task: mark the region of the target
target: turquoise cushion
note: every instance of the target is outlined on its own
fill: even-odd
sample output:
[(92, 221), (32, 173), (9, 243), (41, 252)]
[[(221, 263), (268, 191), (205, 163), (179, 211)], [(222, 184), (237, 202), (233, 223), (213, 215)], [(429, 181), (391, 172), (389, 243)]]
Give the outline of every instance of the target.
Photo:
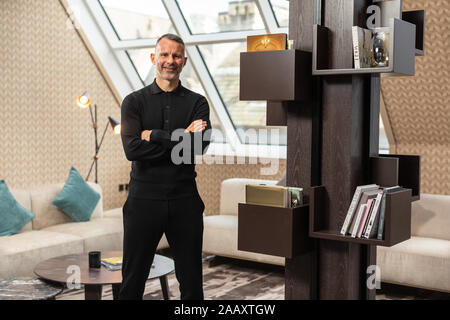
[(9, 190), (4, 180), (0, 180), (0, 236), (9, 236), (17, 233), (28, 223), (36, 216), (31, 212), (26, 209), (16, 201), (14, 197)]
[(78, 222), (89, 221), (92, 213), (101, 197), (101, 195), (91, 188), (84, 180), (76, 169), (72, 167), (68, 178), (62, 190), (52, 203), (68, 215), (73, 221)]

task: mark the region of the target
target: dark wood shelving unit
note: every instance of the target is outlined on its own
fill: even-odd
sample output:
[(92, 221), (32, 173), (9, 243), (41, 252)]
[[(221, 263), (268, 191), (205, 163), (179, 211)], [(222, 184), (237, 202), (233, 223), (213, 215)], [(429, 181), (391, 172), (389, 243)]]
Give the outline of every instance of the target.
[(390, 247), (401, 242), (408, 240), (411, 236), (411, 189), (403, 189), (392, 193), (386, 194), (385, 221), (384, 232), (384, 240), (375, 239), (355, 238), (347, 235), (345, 236), (340, 234), (340, 230), (334, 230), (327, 226), (326, 221), (321, 215), (324, 207), (328, 205), (329, 198), (327, 196), (326, 190), (324, 186), (320, 186), (311, 188), (309, 220), (310, 221), (309, 232), (310, 237), (322, 239), (370, 245)]
[(240, 100), (292, 101), (304, 101), (311, 99), (312, 77), (310, 70), (311, 66), (311, 53), (299, 50), (279, 50), (275, 51), (240, 52)]
[(402, 12), (402, 20), (409, 22), (416, 25), (416, 31), (415, 52), (415, 56), (424, 56), (425, 33), (425, 10), (416, 10), (414, 11), (406, 11)]
[(313, 25), (313, 61), (312, 74), (318, 76), (341, 75), (367, 74), (376, 73), (389, 73), (390, 76), (412, 76), (415, 74), (416, 36), (416, 25), (406, 21), (398, 19), (393, 19), (393, 26), (384, 28), (389, 34), (389, 67), (350, 69), (329, 69), (329, 62), (328, 47), (330, 40), (330, 32), (328, 28), (320, 25)]
[(291, 258), (303, 252), (310, 250), (312, 243), (308, 236), (308, 204), (294, 208), (286, 208), (258, 205), (240, 203), (238, 209), (238, 250)]
[[(375, 289), (366, 287), (368, 265), (376, 265), (376, 246), (392, 246), (411, 238), (411, 202), (420, 198), (420, 157), (405, 155), (378, 155), (380, 76), (411, 76), (415, 74), (415, 55), (424, 55), (425, 11), (403, 12), (402, 20), (393, 18), (389, 36), (390, 63), (388, 68), (353, 69), (352, 25), (364, 26), (367, 20), (366, 9), (373, 1), (365, 0), (327, 1), (305, 0), (290, 0), (289, 39), (294, 40), (295, 50), (240, 53), (240, 100), (267, 100), (267, 125), (287, 125), (286, 186), (303, 186), (305, 205), (297, 208), (281, 208), (258, 205), (239, 204), (238, 221), (238, 249), (253, 252), (286, 257), (285, 272), (285, 299), (375, 299)], [(340, 230), (357, 185), (376, 183), (382, 186), (401, 185), (403, 189), (386, 195), (384, 239), (363, 239), (340, 235)]]
[(268, 126), (287, 126), (287, 111), (289, 103), (288, 101), (267, 101), (266, 124)]
[(420, 199), (420, 156), (416, 155), (408, 155), (386, 154), (375, 157), (371, 157), (370, 162), (371, 172), (370, 177), (370, 181), (384, 187), (394, 186), (398, 185), (404, 188), (408, 188), (412, 190), (412, 196), (411, 201), (416, 201)]

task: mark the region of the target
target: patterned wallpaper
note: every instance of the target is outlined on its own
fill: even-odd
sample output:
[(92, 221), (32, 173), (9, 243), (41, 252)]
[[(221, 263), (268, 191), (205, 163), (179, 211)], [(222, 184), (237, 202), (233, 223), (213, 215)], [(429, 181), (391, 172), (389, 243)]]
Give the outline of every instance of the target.
[[(94, 152), (94, 136), (88, 109), (79, 109), (74, 100), (87, 89), (92, 101), (98, 105), (99, 133), (99, 140), (109, 117), (120, 120), (120, 106), (75, 29), (71, 28), (66, 11), (58, 0), (0, 0), (0, 6), (0, 75), (2, 80), (0, 94), (0, 179), (4, 179), (9, 186), (15, 188), (33, 188), (45, 184), (66, 181), (70, 167), (74, 166), (84, 177), (88, 173)], [(130, 166), (124, 155), (120, 139), (108, 129), (100, 152), (98, 180), (103, 190), (105, 210), (122, 206), (126, 198), (126, 191), (118, 192), (118, 185), (128, 183)], [(218, 201), (221, 181), (229, 177), (249, 177), (260, 178), (259, 169), (262, 165), (197, 165), (199, 191), (206, 205), (206, 213), (217, 212), (219, 207)], [(278, 179), (283, 175), (285, 163), (282, 159), (279, 172), (267, 179)], [(94, 172), (91, 172), (90, 181), (94, 181)]]
[[(89, 109), (80, 109), (75, 103), (78, 95), (88, 89), (92, 101), (98, 105), (99, 139), (103, 132), (109, 115), (116, 119), (120, 119), (120, 110), (119, 105), (74, 28), (68, 27), (68, 16), (59, 0), (1, 0), (0, 5), (0, 74), (1, 78), (0, 103), (0, 179), (4, 179), (10, 187), (21, 188), (37, 187), (44, 184), (62, 182), (67, 179), (70, 167), (74, 166), (83, 176), (87, 175), (95, 151), (93, 130), (91, 124)], [(105, 209), (122, 206), (126, 196), (125, 192), (118, 193), (118, 184), (127, 183), (129, 165), (123, 154), (120, 137), (114, 135), (110, 129), (105, 136), (100, 153), (98, 179), (103, 191)], [(94, 181), (93, 172), (89, 181)]]
[(426, 10), (425, 57), (416, 57), (416, 76), (409, 77), (382, 78), (382, 92), (396, 142), (396, 152), (400, 154), (414, 154), (421, 155), (421, 193), (450, 194), (450, 53), (450, 0), (403, 0), (403, 10)]
[[(75, 98), (87, 88), (93, 101), (98, 105), (99, 136), (103, 131), (108, 115), (120, 120), (120, 106), (75, 29), (67, 27), (67, 14), (58, 0), (1, 0), (0, 5), (0, 58), (0, 75), (2, 79), (0, 94), (0, 179), (5, 179), (9, 186), (17, 188), (28, 188), (66, 180), (71, 166), (77, 168), (83, 176), (87, 174), (94, 151), (94, 138), (88, 110), (79, 109), (75, 103)], [(422, 154), (422, 192), (450, 194), (450, 154), (449, 63), (450, 2), (434, 0), (404, 1), (404, 10), (427, 9), (427, 16), (425, 57), (416, 57), (416, 76), (411, 78), (383, 78), (382, 83), (383, 94), (397, 143), (397, 153)], [(104, 192), (104, 208), (109, 209), (122, 206), (126, 198), (126, 192), (118, 192), (118, 185), (128, 183), (130, 166), (123, 153), (120, 138), (108, 131), (102, 146), (99, 163), (99, 182)], [(286, 161), (280, 159), (280, 168), (274, 176), (260, 176), (261, 164), (221, 165), (197, 165), (197, 185), (206, 206), (206, 214), (216, 213), (219, 209), (220, 182), (225, 178), (240, 177), (271, 179), (280, 179), (285, 171)]]

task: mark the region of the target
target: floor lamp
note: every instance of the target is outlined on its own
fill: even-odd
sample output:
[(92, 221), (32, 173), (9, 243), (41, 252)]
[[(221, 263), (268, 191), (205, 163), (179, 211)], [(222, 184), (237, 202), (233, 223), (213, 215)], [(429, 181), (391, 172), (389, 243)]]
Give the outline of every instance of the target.
[(94, 113), (93, 113), (90, 100), (88, 97), (88, 93), (86, 90), (82, 95), (77, 98), (77, 103), (80, 108), (89, 108), (92, 122), (92, 126), (94, 130), (95, 144), (95, 154), (87, 176), (85, 180), (87, 181), (95, 164), (95, 183), (98, 183), (98, 166), (97, 162), (100, 149), (108, 127), (110, 124), (112, 128), (114, 133), (115, 134), (120, 134), (120, 122), (116, 120), (109, 116), (108, 117), (109, 120), (106, 125), (101, 138), (100, 143), (98, 143), (98, 138), (97, 131), (98, 127), (97, 116), (97, 106), (98, 105), (94, 104)]

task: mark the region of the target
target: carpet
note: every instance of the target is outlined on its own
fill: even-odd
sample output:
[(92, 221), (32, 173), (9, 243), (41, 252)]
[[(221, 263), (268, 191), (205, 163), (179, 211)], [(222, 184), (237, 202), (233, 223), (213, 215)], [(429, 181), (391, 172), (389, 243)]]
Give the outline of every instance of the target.
[[(284, 300), (284, 268), (279, 266), (251, 262), (241, 260), (222, 258), (216, 258), (213, 256), (203, 256), (203, 283), (205, 300)], [(450, 300), (450, 293), (445, 293), (382, 283), (382, 289), (377, 291), (376, 300)], [(144, 296), (144, 300), (159, 300), (163, 299), (160, 283), (159, 279), (147, 280)], [(84, 300), (84, 289), (82, 285), (81, 289), (75, 290), (65, 289), (61, 294), (56, 297), (56, 300)], [(180, 299), (179, 286), (173, 271), (168, 277), (169, 292), (171, 301)], [(103, 286), (102, 300), (112, 300), (112, 290), (111, 286)], [(209, 266), (211, 261), (214, 262), (214, 266)]]

